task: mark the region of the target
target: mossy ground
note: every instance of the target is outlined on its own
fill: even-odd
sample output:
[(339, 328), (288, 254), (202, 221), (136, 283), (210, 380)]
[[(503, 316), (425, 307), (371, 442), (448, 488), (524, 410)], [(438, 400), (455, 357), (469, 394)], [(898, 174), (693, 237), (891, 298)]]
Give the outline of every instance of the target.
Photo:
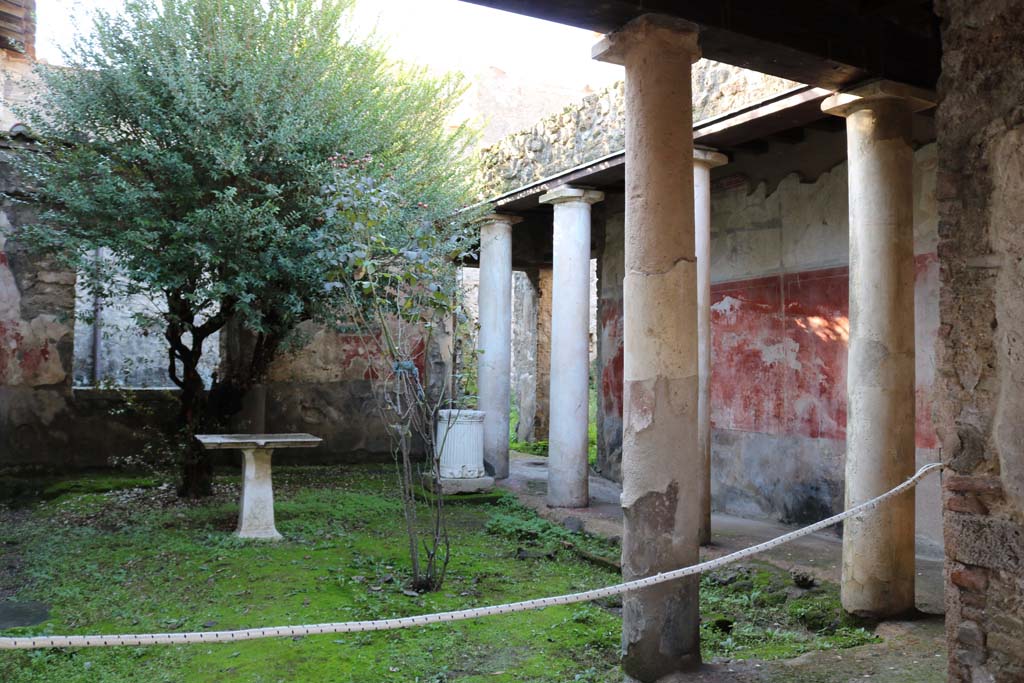
[[(619, 575), (572, 552), (566, 542), (596, 555), (613, 555), (618, 550), (606, 542), (573, 534), (547, 523), (509, 499), (496, 505), (448, 505), (453, 550), (448, 579), (440, 592), (413, 597), (402, 593), (407, 573), (406, 545), (391, 468), (366, 466), (275, 470), (277, 522), (287, 540), (274, 544), (240, 541), (231, 535), (237, 516), (238, 476), (218, 476), (215, 497), (200, 503), (178, 502), (170, 485), (125, 488), (125, 480), (75, 484), (53, 499), (11, 516), (0, 536), (0, 551), (18, 557), (14, 599), (47, 601), (53, 608), (50, 620), (41, 626), (3, 631), (1, 635), (224, 629), (390, 617), (469, 607), (582, 590), (616, 582)], [(229, 644), (0, 653), (0, 680), (16, 683), (43, 681), (241, 681), (424, 682), (457, 681), (609, 682), (622, 680), (617, 661), (621, 628), (616, 604), (569, 606), (475, 621), (394, 632), (265, 640)], [(718, 580), (705, 578), (703, 613), (716, 616), (702, 626), (706, 658), (786, 657), (809, 650), (855, 645), (872, 636), (840, 621), (834, 586), (794, 594), (785, 584), (788, 575), (772, 567), (748, 564), (748, 569)]]

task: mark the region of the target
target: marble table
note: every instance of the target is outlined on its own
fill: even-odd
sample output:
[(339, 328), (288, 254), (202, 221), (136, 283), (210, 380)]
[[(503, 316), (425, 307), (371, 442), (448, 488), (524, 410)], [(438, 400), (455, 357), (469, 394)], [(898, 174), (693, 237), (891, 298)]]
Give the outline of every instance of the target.
[(275, 528), (271, 471), (271, 460), (273, 451), (278, 448), (306, 448), (318, 446), (323, 439), (304, 433), (285, 433), (281, 434), (196, 434), (196, 438), (205, 449), (237, 449), (243, 452), (243, 476), (240, 512), (236, 535), (242, 538), (278, 540), (282, 537)]

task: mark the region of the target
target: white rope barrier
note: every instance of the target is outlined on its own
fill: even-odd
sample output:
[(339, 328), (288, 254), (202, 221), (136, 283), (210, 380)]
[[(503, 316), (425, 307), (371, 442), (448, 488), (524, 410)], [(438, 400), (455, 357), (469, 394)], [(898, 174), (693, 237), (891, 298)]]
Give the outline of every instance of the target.
[(66, 647), (134, 646), (234, 642), (266, 638), (392, 630), (513, 613), (590, 601), (656, 585), (716, 569), (794, 540), (875, 508), (883, 502), (908, 490), (930, 473), (942, 468), (942, 464), (935, 463), (923, 466), (913, 477), (882, 495), (814, 524), (740, 551), (703, 563), (607, 587), (566, 595), (528, 600), (500, 605), (399, 618), (220, 631), (117, 635), (26, 636), (0, 639), (0, 650), (21, 650)]

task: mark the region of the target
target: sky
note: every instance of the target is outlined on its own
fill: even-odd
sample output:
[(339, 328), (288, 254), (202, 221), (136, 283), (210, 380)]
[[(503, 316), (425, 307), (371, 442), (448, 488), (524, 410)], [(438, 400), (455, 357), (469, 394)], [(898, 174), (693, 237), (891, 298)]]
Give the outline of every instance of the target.
[[(359, 0), (354, 17), (358, 33), (368, 33), (375, 29), (389, 41), (392, 57), (428, 66), (438, 71), (457, 70), (470, 75), (494, 67), (513, 75), (535, 79), (540, 83), (598, 89), (621, 78), (621, 67), (595, 62), (590, 59), (590, 50), (600, 37), (592, 32), (542, 21), (454, 0)], [(118, 10), (123, 0), (37, 0), (37, 57), (53, 63), (61, 62), (59, 47), (68, 44), (75, 33), (76, 22), (87, 27), (92, 9)]]

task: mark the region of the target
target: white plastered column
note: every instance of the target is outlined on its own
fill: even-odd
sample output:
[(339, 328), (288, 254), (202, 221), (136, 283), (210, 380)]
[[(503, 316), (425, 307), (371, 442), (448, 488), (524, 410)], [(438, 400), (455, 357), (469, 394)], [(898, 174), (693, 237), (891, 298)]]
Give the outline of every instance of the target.
[[(911, 140), (912, 112), (932, 106), (929, 94), (895, 83), (880, 81), (824, 100), (822, 111), (846, 118), (848, 154), (850, 245), (850, 329), (847, 378), (847, 446), (845, 480), (845, 506), (849, 508), (883, 493), (912, 476), (915, 465), (915, 379), (913, 197), (913, 150)], [(915, 560), (914, 490), (844, 523), (841, 597), (844, 608), (851, 613), (879, 617), (908, 613), (914, 608)]]
[[(704, 470), (697, 438), (698, 383), (697, 370), (697, 284), (694, 229), (691, 65), (700, 55), (696, 25), (659, 15), (643, 15), (609, 36), (593, 50), (596, 58), (625, 65), (626, 150), (625, 275), (623, 285), (624, 311), (624, 414), (622, 462), (624, 530), (621, 559), (625, 581), (697, 563)], [(699, 664), (699, 580), (694, 577), (625, 594), (623, 602), (623, 668), (627, 680), (648, 683), (672, 679)]]
[(478, 342), (478, 408), (484, 412), (484, 459), (487, 470), (496, 479), (507, 478), (509, 473), (509, 436), (511, 376), (511, 342), (512, 238), (512, 226), (523, 219), (507, 214), (492, 214), (481, 220), (479, 289), (478, 293), (479, 329)]
[(554, 189), (541, 197), (539, 202), (553, 204), (553, 287), (551, 333), (549, 454), (547, 504), (553, 507), (586, 507), (589, 502), (588, 474), (589, 376), (589, 348), (591, 205), (604, 199), (602, 192), (566, 186)]
[(700, 522), (699, 535), (701, 546), (711, 542), (711, 439), (710, 398), (711, 355), (710, 297), (711, 277), (710, 266), (711, 248), (711, 169), (728, 163), (728, 158), (723, 154), (707, 148), (695, 148), (694, 153), (694, 191), (695, 251), (697, 267), (697, 325), (698, 347), (698, 446), (703, 462), (704, 475), (701, 496), (702, 515)]

